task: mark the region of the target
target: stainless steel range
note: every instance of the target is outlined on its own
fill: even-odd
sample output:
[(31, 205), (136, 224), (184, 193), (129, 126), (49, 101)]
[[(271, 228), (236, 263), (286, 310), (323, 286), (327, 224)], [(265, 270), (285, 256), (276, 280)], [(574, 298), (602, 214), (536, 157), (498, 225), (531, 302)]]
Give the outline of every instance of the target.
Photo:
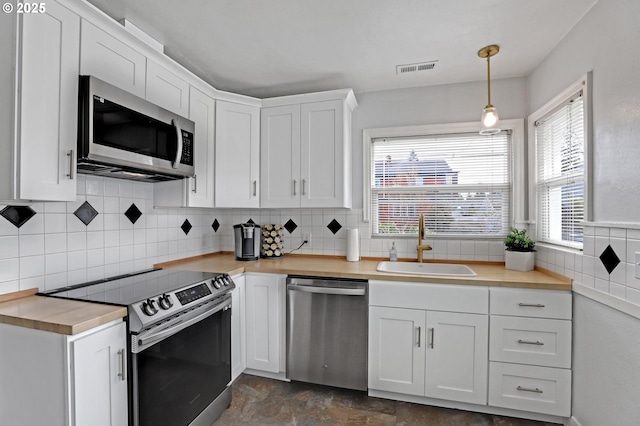
[(50, 291), (46, 295), (128, 306), (129, 350), (129, 403), (130, 424), (144, 426), (210, 425), (231, 402), (231, 390), (228, 385), (231, 379), (231, 292), (235, 285), (228, 275), (187, 271), (155, 270)]

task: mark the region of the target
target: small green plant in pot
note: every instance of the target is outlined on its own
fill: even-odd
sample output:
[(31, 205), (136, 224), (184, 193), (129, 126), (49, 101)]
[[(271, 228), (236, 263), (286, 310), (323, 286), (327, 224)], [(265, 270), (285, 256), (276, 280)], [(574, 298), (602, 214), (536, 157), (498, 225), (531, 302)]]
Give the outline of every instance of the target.
[(505, 258), (505, 265), (506, 269), (522, 271), (530, 271), (534, 269), (535, 265), (535, 242), (528, 237), (525, 230), (519, 230), (515, 228), (511, 228), (509, 235), (505, 238), (504, 242), (506, 247)]

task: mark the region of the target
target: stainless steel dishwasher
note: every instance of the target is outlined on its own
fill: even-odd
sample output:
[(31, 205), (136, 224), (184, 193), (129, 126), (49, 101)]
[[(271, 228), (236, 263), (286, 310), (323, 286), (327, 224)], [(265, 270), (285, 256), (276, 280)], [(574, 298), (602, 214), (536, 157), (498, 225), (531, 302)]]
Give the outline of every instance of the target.
[(287, 379), (359, 390), (367, 390), (368, 293), (368, 282), (364, 280), (331, 279), (290, 275), (287, 279)]

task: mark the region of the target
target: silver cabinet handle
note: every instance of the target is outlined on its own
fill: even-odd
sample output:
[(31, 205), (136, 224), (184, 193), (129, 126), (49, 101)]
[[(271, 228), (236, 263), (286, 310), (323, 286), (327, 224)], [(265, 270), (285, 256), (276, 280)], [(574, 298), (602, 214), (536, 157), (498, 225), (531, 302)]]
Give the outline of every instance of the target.
[(419, 325), (417, 328), (417, 347), (420, 348), (421, 346), (421, 328)]
[(75, 154), (74, 150), (70, 150), (67, 154), (67, 157), (69, 157), (69, 172), (67, 175), (71, 181), (75, 179), (75, 163), (74, 154)]
[(517, 342), (520, 344), (538, 345), (542, 346), (545, 343), (538, 341), (528, 341), (520, 339)]
[(294, 196), (297, 195), (296, 192), (296, 186), (297, 182), (294, 178), (293, 183), (293, 194)]
[(522, 303), (518, 303), (518, 306), (523, 307), (536, 307), (543, 308), (546, 306), (543, 304), (534, 304), (524, 303), (520, 302)]
[(120, 359), (120, 371), (117, 376), (122, 380), (120, 381), (125, 381), (126, 379), (126, 362), (125, 360), (126, 356), (125, 349), (121, 349), (117, 352)]
[(523, 386), (517, 386), (517, 390), (522, 391), (537, 393), (543, 394), (543, 391), (537, 388), (534, 389), (522, 387)]
[(253, 196), (255, 197), (257, 194), (257, 182), (255, 179), (253, 182)]
[(193, 187), (192, 192), (196, 193), (197, 191), (197, 175), (194, 175), (193, 178)]
[(302, 195), (306, 195), (306, 179), (302, 179)]
[(174, 161), (172, 164), (172, 169), (178, 169), (179, 167), (182, 156), (183, 146), (182, 132), (179, 124), (177, 119), (173, 119), (172, 124), (175, 128), (177, 140), (176, 143), (176, 156)]
[(430, 348), (433, 349), (434, 347), (434, 333), (435, 328), (431, 327), (433, 328), (428, 329), (430, 330)]

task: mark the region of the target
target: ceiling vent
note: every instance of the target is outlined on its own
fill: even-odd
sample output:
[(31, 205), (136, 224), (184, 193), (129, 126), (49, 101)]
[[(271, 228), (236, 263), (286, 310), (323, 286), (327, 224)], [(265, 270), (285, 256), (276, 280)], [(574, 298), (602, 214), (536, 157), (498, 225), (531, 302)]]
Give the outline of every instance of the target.
[(398, 65), (396, 67), (396, 75), (421, 71), (426, 71), (434, 69), (437, 61), (429, 61), (431, 62), (416, 63), (412, 64)]

